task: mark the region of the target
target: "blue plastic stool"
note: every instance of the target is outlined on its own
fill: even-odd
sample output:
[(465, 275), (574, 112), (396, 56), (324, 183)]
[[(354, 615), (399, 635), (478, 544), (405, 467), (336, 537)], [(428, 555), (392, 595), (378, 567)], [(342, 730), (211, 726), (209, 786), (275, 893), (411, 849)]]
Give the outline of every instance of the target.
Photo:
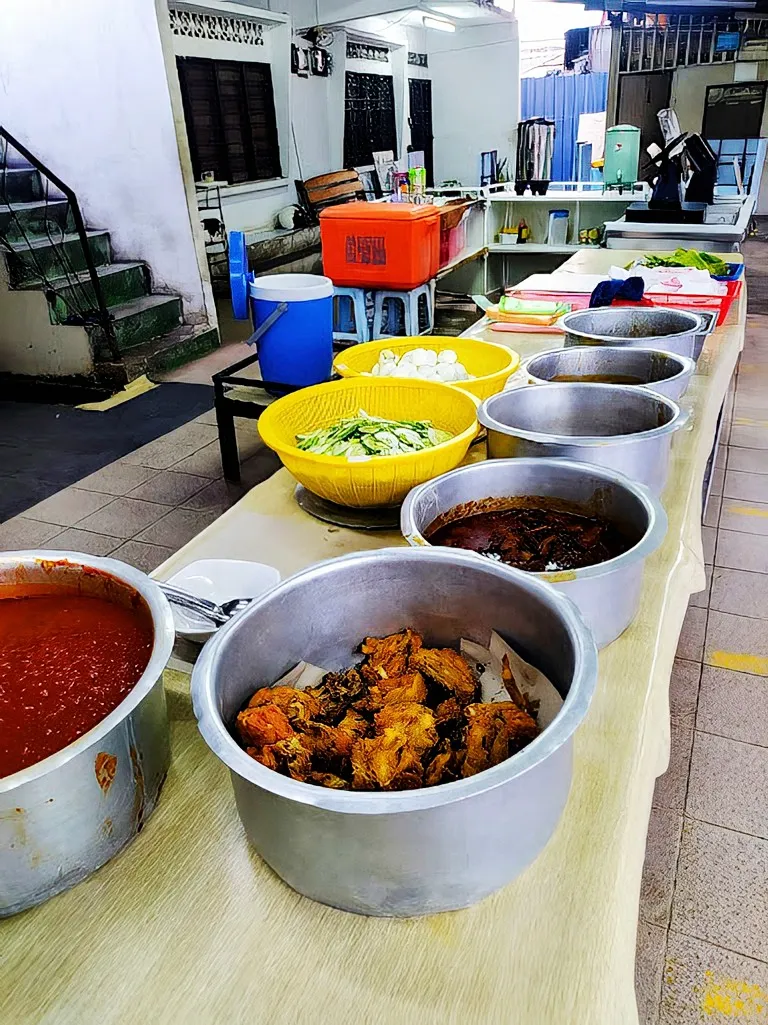
[[(375, 292), (372, 338), (379, 339), (404, 335), (409, 337), (432, 333), (434, 326), (434, 305), (435, 281), (433, 280), (409, 291), (380, 290)], [(401, 315), (403, 327), (400, 328)]]
[(363, 343), (370, 341), (370, 331), (366, 309), (366, 293), (364, 289), (355, 287), (334, 286), (334, 327), (333, 334), (334, 340), (352, 343)]

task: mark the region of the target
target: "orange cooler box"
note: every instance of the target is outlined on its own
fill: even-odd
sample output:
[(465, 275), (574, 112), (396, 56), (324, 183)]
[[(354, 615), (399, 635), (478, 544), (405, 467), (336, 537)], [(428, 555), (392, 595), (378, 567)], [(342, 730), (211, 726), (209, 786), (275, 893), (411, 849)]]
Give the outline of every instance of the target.
[(323, 210), (320, 214), (321, 237), (324, 274), (337, 285), (378, 289), (411, 290), (435, 277), (439, 267), (440, 245), (440, 216), (438, 207), (427, 205), (418, 206), (406, 203), (383, 203), (352, 202)]

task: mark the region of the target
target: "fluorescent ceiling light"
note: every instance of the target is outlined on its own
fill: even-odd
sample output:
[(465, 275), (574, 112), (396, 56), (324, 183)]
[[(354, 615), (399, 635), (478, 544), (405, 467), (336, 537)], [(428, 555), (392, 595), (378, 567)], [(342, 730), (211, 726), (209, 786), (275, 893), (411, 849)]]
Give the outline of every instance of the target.
[(451, 33), (456, 31), (456, 26), (452, 22), (439, 18), (424, 16), (423, 21), (424, 28), (437, 30)]

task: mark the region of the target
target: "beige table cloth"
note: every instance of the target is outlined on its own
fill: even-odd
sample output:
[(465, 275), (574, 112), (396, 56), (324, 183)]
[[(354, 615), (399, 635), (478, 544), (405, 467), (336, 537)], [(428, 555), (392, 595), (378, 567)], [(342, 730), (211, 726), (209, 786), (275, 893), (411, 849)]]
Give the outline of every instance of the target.
[[(237, 815), (227, 771), (208, 750), (197, 732), (188, 697), (188, 677), (169, 669), (167, 676), (172, 722), (173, 763), (158, 809), (133, 844), (89, 880), (38, 908), (0, 924), (0, 1023), (17, 1025), (396, 1025), (637, 1025), (633, 972), (640, 883), (653, 787), (669, 758), (669, 677), (688, 598), (704, 586), (700, 523), (702, 480), (720, 412), (742, 343), (746, 304), (744, 298), (727, 325), (708, 340), (684, 404), (693, 410), (689, 424), (674, 440), (670, 482), (663, 497), (670, 523), (666, 542), (648, 562), (639, 616), (622, 637), (601, 653), (598, 687), (587, 719), (576, 736), (573, 787), (561, 823), (545, 851), (514, 884), (469, 910), (411, 921), (362, 918), (313, 903), (287, 888), (248, 846)], [(255, 489), (161, 568), (162, 577), (201, 557), (234, 557), (270, 562), (286, 575), (322, 558), (402, 542), (398, 535), (357, 533), (322, 524), (300, 510), (293, 499), (294, 481), (284, 469)], [(595, 251), (578, 253), (562, 270), (590, 272), (628, 261), (631, 253)], [(558, 343), (554, 337), (489, 334), (526, 354)], [(483, 321), (472, 333), (486, 334)]]

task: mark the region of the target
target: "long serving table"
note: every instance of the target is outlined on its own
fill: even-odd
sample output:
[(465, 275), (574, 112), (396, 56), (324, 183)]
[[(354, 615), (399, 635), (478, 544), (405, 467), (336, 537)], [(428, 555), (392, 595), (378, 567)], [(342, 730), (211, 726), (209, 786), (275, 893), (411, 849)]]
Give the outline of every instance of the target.
[[(417, 920), (366, 919), (331, 909), (300, 897), (279, 880), (249, 848), (240, 825), (227, 772), (205, 746), (196, 729), (182, 663), (166, 674), (172, 723), (173, 762), (160, 805), (134, 844), (86, 882), (32, 911), (0, 924), (0, 1021), (13, 1025), (236, 1025), (259, 1022), (282, 1025), (637, 1025), (633, 972), (641, 874), (654, 782), (668, 764), (670, 739), (668, 687), (675, 651), (689, 596), (705, 586), (700, 528), (702, 481), (719, 415), (743, 340), (746, 303), (744, 297), (728, 325), (708, 339), (685, 402), (694, 415), (674, 442), (670, 482), (663, 497), (671, 525), (664, 545), (648, 562), (639, 617), (625, 634), (601, 653), (599, 685), (587, 719), (576, 736), (573, 788), (561, 822), (545, 852), (516, 882), (470, 910)], [(324, 525), (301, 511), (293, 499), (294, 479), (284, 469), (255, 489), (159, 569), (162, 578), (199, 557), (236, 557), (269, 562), (286, 575), (315, 561), (359, 549), (404, 543), (397, 533), (365, 534)], [(507, 342), (525, 355), (553, 344), (551, 335), (495, 335), (483, 321), (471, 333)], [(632, 254), (597, 251), (578, 253), (560, 272), (595, 272)]]

